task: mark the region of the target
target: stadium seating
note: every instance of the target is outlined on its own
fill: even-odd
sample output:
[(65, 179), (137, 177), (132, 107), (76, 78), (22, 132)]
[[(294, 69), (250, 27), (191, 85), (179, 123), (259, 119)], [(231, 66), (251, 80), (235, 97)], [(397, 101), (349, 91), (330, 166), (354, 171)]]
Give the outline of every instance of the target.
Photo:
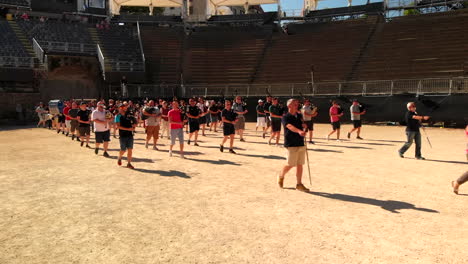
[(394, 18), (391, 22), (382, 23), (368, 51), (360, 63), (354, 79), (367, 80), (386, 79), (419, 78), (457, 76), (463, 75), (464, 65), (468, 59), (466, 53), (467, 47), (466, 36), (468, 36), (468, 12), (463, 10), (443, 13)]
[(359, 5), (346, 7), (342, 7), (326, 9), (314, 10), (309, 12), (306, 16), (312, 18), (323, 17), (346, 16), (364, 14), (376, 14), (383, 13), (384, 9), (384, 5), (383, 2), (378, 2), (376, 3), (372, 3), (364, 5)]
[(133, 14), (120, 14), (122, 15), (117, 15), (112, 18), (113, 23), (114, 22), (138, 22), (142, 23), (146, 22), (157, 23), (178, 23), (182, 22), (182, 20), (180, 16), (163, 16), (157, 15), (153, 16), (140, 14), (139, 15)]
[(17, 57), (28, 57), (30, 56), (21, 43), (7, 21), (0, 21), (0, 56)]
[(25, 0), (0, 0), (0, 5), (4, 4), (5, 5), (18, 6), (25, 7), (29, 7), (30, 5), (29, 1)]
[(268, 13), (258, 14), (253, 14), (231, 15), (220, 15), (212, 16), (209, 20), (209, 22), (215, 22), (219, 23), (226, 22), (232, 22), (236, 23), (241, 22), (261, 22), (266, 24), (270, 23), (275, 19), (277, 18), (277, 12), (266, 12)]
[(49, 20), (45, 22), (41, 22), (33, 20), (26, 21), (18, 20), (17, 23), (22, 29), (31, 39), (34, 38), (39, 41), (65, 42), (74, 43), (88, 43), (92, 42), (91, 38), (89, 34), (87, 26), (82, 24), (74, 23), (64, 23), (59, 21)]
[(186, 80), (192, 83), (249, 83), (252, 79), (263, 53), (266, 44), (270, 36), (272, 31), (271, 27), (240, 27), (223, 29), (219, 27), (209, 27), (205, 28), (197, 28), (188, 41), (187, 48), (188, 52), (185, 58), (187, 67), (186, 74)]
[(171, 28), (165, 27), (160, 27), (153, 25), (141, 25), (140, 27), (147, 68), (148, 76), (149, 81), (155, 83), (167, 83), (171, 84), (176, 83), (180, 83), (181, 67), (184, 38), (183, 27), (175, 27)]

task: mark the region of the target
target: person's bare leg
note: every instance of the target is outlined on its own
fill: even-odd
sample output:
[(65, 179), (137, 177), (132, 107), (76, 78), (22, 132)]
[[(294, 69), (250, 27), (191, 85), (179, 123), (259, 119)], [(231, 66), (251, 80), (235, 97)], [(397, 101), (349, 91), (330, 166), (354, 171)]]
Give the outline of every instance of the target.
[(297, 185), (302, 184), (302, 179), (303, 169), (303, 165), (297, 165), (296, 168), (296, 173)]
[(180, 144), (180, 153), (183, 158), (184, 152), (184, 144)]
[(104, 141), (103, 145), (104, 151), (105, 152), (107, 152), (109, 143), (108, 141)]
[(271, 142), (276, 135), (276, 132), (272, 132), (269, 140), (269, 144), (271, 144)]
[(280, 178), (284, 178), (287, 173), (289, 172), (292, 167), (292, 166), (287, 165), (285, 166), (284, 166), (280, 173)]
[[(98, 149), (99, 149), (100, 143), (95, 143), (95, 148)], [(105, 143), (104, 142), (104, 144), (105, 144)]]
[(233, 149), (234, 137), (236, 135), (230, 135), (230, 149)]
[(194, 142), (196, 144), (197, 144), (198, 136), (199, 131), (197, 131), (199, 130), (195, 131)]
[(90, 135), (87, 135), (86, 138), (86, 145), (89, 145)]
[(276, 141), (276, 145), (280, 144), (279, 143), (280, 137), (281, 132), (277, 132)]
[[(352, 130), (347, 133), (352, 134), (355, 130), (356, 132), (357, 128), (353, 128)], [(359, 133), (358, 134), (359, 136)]]
[(313, 130), (309, 130), (309, 141), (312, 141), (313, 137)]
[(328, 137), (329, 137), (337, 131), (335, 130), (331, 131), (328, 135)]
[(225, 143), (229, 137), (230, 136), (224, 136), (223, 140), (222, 141), (221, 145), (224, 146)]
[(337, 129), (337, 140), (341, 139), (340, 138), (340, 129)]
[(120, 150), (118, 160), (120, 161), (125, 153), (127, 151)]
[(205, 129), (206, 125), (205, 124), (201, 126), (202, 130), (202, 135), (205, 136)]
[(360, 137), (361, 127), (360, 127), (358, 128), (357, 129), (357, 137)]
[(243, 134), (244, 130), (242, 129), (239, 130), (240, 139), (243, 139)]
[(127, 163), (130, 164), (131, 164), (132, 158), (132, 153), (133, 149), (127, 149)]

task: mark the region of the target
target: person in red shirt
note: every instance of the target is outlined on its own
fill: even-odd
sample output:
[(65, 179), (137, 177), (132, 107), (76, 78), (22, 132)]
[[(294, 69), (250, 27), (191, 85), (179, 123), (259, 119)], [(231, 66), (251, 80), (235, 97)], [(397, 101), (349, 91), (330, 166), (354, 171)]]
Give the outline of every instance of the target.
[(168, 114), (170, 110), (168, 107), (168, 103), (165, 101), (163, 101), (162, 104), (162, 108), (160, 109), (161, 113), (162, 120), (161, 121), (161, 138), (163, 138), (166, 133), (167, 135), (168, 140), (170, 137), (169, 125), (168, 120)]
[(330, 108), (329, 112), (332, 128), (333, 129), (327, 136), (327, 140), (329, 140), (330, 136), (336, 132), (337, 134), (337, 141), (340, 141), (340, 119), (342, 115), (343, 117), (343, 111), (335, 100), (332, 101), (332, 105)]
[(170, 135), (171, 141), (169, 153), (170, 157), (172, 157), (172, 150), (177, 138), (179, 139), (180, 150), (181, 158), (184, 158), (184, 152), (183, 154), (184, 144), (184, 137), (183, 133), (184, 121), (183, 121), (181, 112), (179, 108), (179, 104), (177, 101), (173, 101), (172, 104), (172, 108), (173, 109), (168, 112), (168, 118), (170, 126)]
[(66, 101), (65, 104), (65, 108), (63, 110), (63, 114), (65, 117), (65, 128), (67, 138), (70, 132), (71, 122), (72, 118), (69, 116), (69, 112), (71, 108), (71, 104), (70, 101)]

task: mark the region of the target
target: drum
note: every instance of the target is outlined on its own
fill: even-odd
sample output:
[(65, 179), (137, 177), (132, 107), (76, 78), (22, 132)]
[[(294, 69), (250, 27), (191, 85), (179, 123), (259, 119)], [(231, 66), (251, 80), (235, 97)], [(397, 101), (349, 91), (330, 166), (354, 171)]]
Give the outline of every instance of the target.
[(58, 100), (53, 100), (49, 101), (49, 112), (54, 115), (58, 115), (63, 113), (63, 110), (64, 106), (62, 101)]

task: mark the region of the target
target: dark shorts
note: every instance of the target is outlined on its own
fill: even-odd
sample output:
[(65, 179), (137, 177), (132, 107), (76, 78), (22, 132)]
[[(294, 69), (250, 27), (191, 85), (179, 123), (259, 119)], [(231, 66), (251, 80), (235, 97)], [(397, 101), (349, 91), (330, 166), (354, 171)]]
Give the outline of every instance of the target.
[(133, 136), (129, 137), (121, 137), (119, 138), (120, 146), (120, 150), (122, 151), (126, 151), (128, 149), (133, 149), (134, 140)]
[(89, 136), (90, 134), (90, 126), (88, 126), (80, 127), (82, 126), (78, 127), (79, 136)]
[(339, 121), (337, 122), (333, 122), (331, 123), (333, 130), (335, 130), (340, 129), (340, 125), (341, 126)]
[(218, 116), (216, 115), (211, 115), (211, 121), (212, 123), (217, 122), (218, 122)]
[(200, 127), (200, 125), (199, 120), (195, 119), (189, 119), (189, 132), (192, 133), (196, 131), (199, 131)]
[(235, 129), (233, 124), (228, 123), (224, 123), (223, 126), (223, 135), (225, 136), (234, 135), (235, 133)]
[(354, 120), (352, 121), (353, 123), (354, 128), (358, 128), (362, 127), (362, 123), (361, 120)]
[(76, 131), (79, 125), (79, 122), (76, 120), (71, 120), (70, 125), (70, 130), (72, 133)]
[(281, 127), (282, 123), (281, 124), (281, 119), (272, 119), (271, 122), (272, 132), (279, 132), (281, 131)]
[(101, 132), (95, 132), (95, 139), (96, 143), (110, 142), (110, 132), (108, 129), (107, 131)]
[(200, 125), (201, 124), (206, 124), (207, 123), (207, 119), (206, 116), (202, 116), (204, 117), (200, 117), (198, 120)]
[(58, 122), (61, 123), (65, 123), (65, 121), (66, 117), (63, 115), (59, 115), (58, 118)]
[(308, 121), (305, 121), (305, 123), (307, 127), (308, 130), (312, 131), (314, 130), (313, 126), (314, 128), (314, 124), (312, 120)]

